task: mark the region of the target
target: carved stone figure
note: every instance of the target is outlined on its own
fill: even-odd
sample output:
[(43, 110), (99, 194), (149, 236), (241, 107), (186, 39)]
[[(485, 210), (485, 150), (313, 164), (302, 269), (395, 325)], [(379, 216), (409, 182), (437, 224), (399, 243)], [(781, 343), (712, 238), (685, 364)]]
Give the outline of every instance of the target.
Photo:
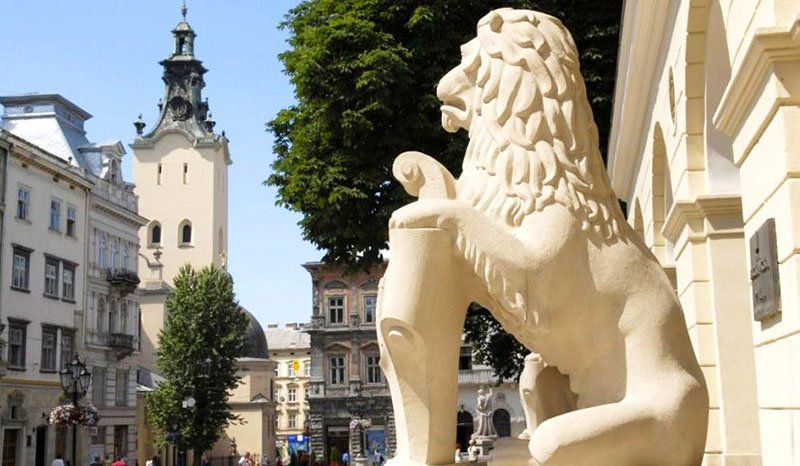
[(489, 388), (488, 395), (483, 388), (479, 388), (478, 391), (476, 410), (478, 414), (478, 429), (473, 435), (473, 437), (478, 436), (497, 437), (492, 423), (492, 410), (490, 405), (490, 401), (492, 394), (491, 388)]
[(678, 300), (661, 266), (623, 218), (600, 158), (596, 128), (586, 96), (573, 39), (557, 19), (537, 12), (505, 9), (491, 12), (478, 22), (477, 37), (462, 46), (462, 62), (441, 79), (437, 91), (442, 103), (442, 124), (447, 131), (468, 130), (470, 141), (458, 180), (435, 160), (418, 152), (403, 153), (395, 162), (393, 173), (418, 200), (394, 212), (389, 224), (391, 262), (381, 284), (378, 317), (381, 364), (392, 392), (398, 447), (391, 466), (451, 465), (456, 423), (457, 373), (461, 331), (468, 305), (473, 301), (485, 306), (512, 335), (568, 378), (569, 390), (576, 395), (575, 409), (542, 421), (531, 434), (529, 449), (535, 465), (697, 465), (701, 461), (707, 429), (708, 397), (705, 383), (693, 351)]
[(520, 439), (529, 440), (536, 427), (548, 419), (575, 409), (575, 396), (569, 389), (569, 379), (552, 366), (548, 366), (541, 356), (534, 352), (525, 357), (524, 367), (519, 380), (519, 392), (524, 411), (526, 422), (526, 429), (519, 435)]

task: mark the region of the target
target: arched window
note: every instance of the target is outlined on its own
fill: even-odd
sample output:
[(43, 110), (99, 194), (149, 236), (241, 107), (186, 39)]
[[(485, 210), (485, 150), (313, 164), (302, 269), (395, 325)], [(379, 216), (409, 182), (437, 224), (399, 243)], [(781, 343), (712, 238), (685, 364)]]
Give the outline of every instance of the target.
[(129, 267), (128, 263), (129, 255), (129, 249), (127, 241), (121, 241), (121, 261), (120, 268), (127, 270)]
[(98, 252), (97, 263), (100, 268), (106, 268), (106, 235), (101, 233), (98, 243)]
[(498, 437), (509, 437), (511, 433), (510, 413), (506, 410), (501, 408), (494, 411), (492, 418), (493, 424)]
[(186, 244), (192, 244), (192, 226), (190, 221), (185, 220), (180, 224), (179, 231), (180, 243), (185, 245)]
[(123, 302), (121, 305), (120, 316), (120, 333), (127, 333), (128, 310), (127, 303)]
[(97, 308), (97, 323), (96, 328), (97, 332), (103, 332), (107, 329), (106, 318), (106, 311), (107, 313), (105, 297), (98, 297)]
[(112, 269), (115, 269), (119, 267), (118, 260), (118, 254), (117, 256), (118, 248), (118, 243), (117, 239), (112, 239), (110, 242), (110, 259), (109, 264)]
[(469, 442), (474, 430), (474, 425), (473, 416), (462, 408), (457, 414), (457, 436), (456, 441), (463, 451), (469, 446)]
[(113, 299), (109, 301), (109, 308), (108, 329), (109, 333), (116, 333), (117, 331), (118, 310), (117, 309), (118, 304), (117, 301)]
[(156, 246), (161, 244), (161, 225), (157, 222), (152, 222), (150, 228), (150, 246)]

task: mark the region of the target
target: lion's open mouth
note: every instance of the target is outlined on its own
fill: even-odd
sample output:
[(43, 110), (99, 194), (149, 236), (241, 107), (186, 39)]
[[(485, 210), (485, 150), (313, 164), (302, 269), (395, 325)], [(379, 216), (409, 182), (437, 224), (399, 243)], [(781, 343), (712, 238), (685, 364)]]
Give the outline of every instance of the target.
[(469, 118), (469, 113), (466, 108), (466, 105), (463, 101), (457, 100), (450, 103), (442, 105), (440, 109), (442, 113), (442, 125), (444, 129), (450, 132), (454, 132), (465, 125)]

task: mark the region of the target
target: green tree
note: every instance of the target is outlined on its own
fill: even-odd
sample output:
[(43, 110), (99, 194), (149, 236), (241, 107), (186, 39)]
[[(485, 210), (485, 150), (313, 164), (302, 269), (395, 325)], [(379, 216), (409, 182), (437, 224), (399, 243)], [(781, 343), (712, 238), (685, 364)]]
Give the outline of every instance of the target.
[[(305, 0), (287, 14), (282, 27), (289, 31), (289, 49), (280, 56), (295, 89), (296, 104), (282, 110), (266, 126), (274, 135), (275, 160), (266, 183), (277, 188), (277, 203), (303, 215), (300, 224), (305, 238), (325, 251), (324, 260), (362, 269), (381, 259), (380, 251), (387, 248), (388, 222), (391, 212), (412, 200), (391, 176), (392, 161), (404, 150), (418, 150), (435, 157), (457, 177), (467, 140), (465, 134), (450, 135), (443, 130), (435, 90), (438, 80), (460, 60), (459, 46), (476, 35), (476, 21), (492, 9), (506, 6), (539, 10), (561, 18), (572, 33), (580, 53), (584, 78), (601, 139), (601, 148), (606, 146), (613, 94), (621, 5), (621, 0), (436, 0)], [(482, 337), (494, 338), (494, 333)]]
[[(232, 413), (227, 394), (238, 385), (236, 359), (245, 356), (247, 348), (246, 333), (248, 318), (240, 309), (235, 299), (232, 280), (225, 270), (210, 266), (197, 271), (187, 264), (179, 272), (174, 281), (174, 292), (167, 298), (165, 327), (159, 336), (159, 347), (157, 351), (157, 365), (165, 379), (146, 399), (147, 412), (157, 431), (156, 438), (161, 444), (174, 424), (179, 430), (182, 445), (197, 452), (208, 451), (224, 432), (225, 427), (239, 419)], [(183, 408), (183, 402), (191, 397), (195, 400), (194, 408)], [(200, 464), (200, 454), (196, 454), (194, 464)]]

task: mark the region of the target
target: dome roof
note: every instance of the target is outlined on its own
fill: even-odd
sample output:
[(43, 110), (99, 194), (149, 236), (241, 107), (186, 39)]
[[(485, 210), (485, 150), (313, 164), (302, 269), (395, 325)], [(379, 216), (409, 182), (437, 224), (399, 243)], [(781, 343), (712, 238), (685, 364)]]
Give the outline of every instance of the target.
[(247, 358), (269, 359), (267, 340), (263, 330), (261, 326), (257, 320), (249, 311), (242, 307), (239, 308), (247, 315), (249, 321), (246, 333), (246, 338), (248, 343)]

